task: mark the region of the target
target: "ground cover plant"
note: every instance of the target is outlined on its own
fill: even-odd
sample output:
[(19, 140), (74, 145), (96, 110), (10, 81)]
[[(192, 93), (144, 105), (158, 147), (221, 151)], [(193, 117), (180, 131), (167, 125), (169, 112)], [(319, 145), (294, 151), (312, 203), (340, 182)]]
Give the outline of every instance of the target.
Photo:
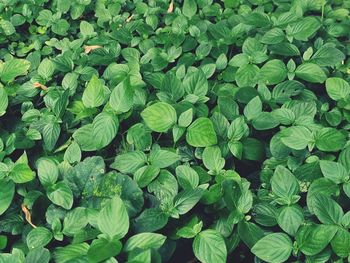
[(349, 262), (350, 246), (350, 145), (349, 141), (350, 117), (350, 39), (349, 0), (133, 0), (1, 0), (0, 9), (0, 262), (23, 263), (130, 262), (197, 262), (210, 263), (233, 262), (339, 262)]

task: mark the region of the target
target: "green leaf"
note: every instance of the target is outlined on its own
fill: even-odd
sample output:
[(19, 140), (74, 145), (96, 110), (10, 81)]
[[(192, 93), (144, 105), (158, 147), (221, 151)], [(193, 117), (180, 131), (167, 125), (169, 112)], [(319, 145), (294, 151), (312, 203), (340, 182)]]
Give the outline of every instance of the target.
[(84, 38), (88, 38), (94, 36), (94, 29), (92, 25), (88, 22), (85, 21), (81, 21), (80, 24), (80, 33), (82, 34)]
[(284, 81), (287, 76), (287, 69), (284, 63), (280, 60), (274, 59), (275, 60), (271, 60), (264, 64), (264, 65), (260, 70), (261, 78), (265, 81), (266, 85), (274, 85)]
[(20, 59), (14, 59), (7, 61), (1, 65), (0, 63), (0, 79), (4, 82), (12, 82), (15, 78), (19, 76), (26, 75), (31, 64), (28, 60)]
[(10, 180), (0, 179), (0, 190), (1, 188), (0, 195), (0, 201), (1, 199), (0, 206), (0, 215), (1, 215), (8, 209), (11, 204), (12, 200), (14, 196), (15, 188), (15, 184)]
[(64, 160), (69, 161), (67, 162), (72, 163), (79, 162), (80, 161), (82, 156), (80, 148), (78, 144), (74, 141), (69, 146), (65, 152), (64, 156)]
[(259, 116), (259, 115), (262, 111), (262, 103), (259, 96), (257, 96), (250, 100), (249, 103), (245, 106), (244, 111), (244, 115), (248, 118), (246, 119), (251, 120)]
[(219, 147), (217, 146), (213, 146), (211, 147), (206, 147), (203, 152), (202, 157), (204, 165), (209, 171), (214, 173), (215, 174), (219, 174), (222, 169), (224, 168), (225, 164), (225, 160), (221, 155), (221, 151)]
[(199, 183), (199, 178), (198, 174), (194, 169), (189, 166), (183, 165), (181, 165), (176, 167), (176, 174), (179, 185), (184, 189), (193, 189), (197, 187)]
[(40, 64), (38, 68), (38, 74), (43, 78), (47, 80), (50, 79), (53, 74), (55, 70), (55, 66), (53, 62), (49, 59), (44, 59)]
[(41, 247), (38, 247), (38, 248), (30, 250), (26, 257), (25, 262), (26, 263), (48, 263), (50, 260), (50, 254), (49, 250)]
[(275, 263), (279, 263), (287, 261), (290, 256), (292, 252), (293, 246), (292, 242), (287, 234), (281, 233), (274, 233), (266, 236), (261, 239), (252, 247), (251, 251), (258, 257), (267, 262)]
[(340, 225), (344, 214), (342, 208), (335, 201), (328, 197), (321, 194), (317, 195), (313, 198), (313, 208), (314, 212), (317, 217), (323, 224), (330, 225)]
[(185, 190), (181, 192), (175, 197), (174, 202), (174, 206), (177, 210), (180, 215), (185, 214), (193, 208), (199, 201), (203, 195), (204, 191), (202, 188), (196, 187), (198, 188)]
[(191, 108), (182, 113), (181, 114), (179, 117), (179, 118), (178, 122), (180, 127), (188, 127), (191, 123), (193, 119), (193, 109)]
[(105, 204), (105, 205), (99, 213), (98, 218), (98, 226), (101, 232), (111, 237), (116, 237), (116, 236), (120, 239), (126, 235), (129, 229), (129, 217), (127, 211), (123, 202), (120, 197), (116, 196)]
[(348, 172), (345, 167), (341, 164), (336, 162), (323, 160), (321, 161), (320, 162), (320, 167), (323, 175), (327, 178), (338, 184), (345, 182), (349, 178), (348, 173)]
[(189, 145), (196, 147), (204, 147), (211, 146), (217, 144), (217, 139), (215, 131), (212, 123), (210, 119), (202, 117), (201, 117), (197, 119), (188, 127), (186, 135), (186, 140)]
[(291, 201), (292, 197), (297, 194), (299, 193), (299, 184), (297, 180), (293, 174), (286, 168), (280, 165), (278, 165), (271, 179), (271, 184), (272, 190), (274, 194), (281, 198), (284, 198)]
[(55, 204), (64, 208), (68, 210), (72, 208), (73, 202), (73, 195), (72, 191), (66, 183), (62, 181), (63, 182), (58, 182), (58, 183), (49, 187), (47, 191), (47, 195), (50, 200)]
[(56, 144), (61, 132), (60, 125), (57, 123), (49, 123), (45, 125), (45, 126), (42, 133), (45, 146), (48, 151), (52, 151), (54, 148)]
[(111, 240), (104, 238), (101, 237), (92, 241), (91, 245), (87, 253), (89, 260), (89, 262), (103, 262), (106, 260), (119, 254), (122, 248), (122, 244), (118, 239), (118, 237), (111, 239)]
[(78, 233), (88, 224), (88, 216), (87, 209), (82, 207), (78, 207), (73, 210), (67, 213), (66, 217), (64, 218), (63, 227), (63, 233), (68, 236), (72, 236)]
[(4, 115), (6, 112), (8, 105), (9, 101), (8, 100), (8, 96), (6, 91), (5, 88), (0, 88), (0, 117)]
[(142, 167), (135, 172), (134, 175), (134, 179), (141, 188), (145, 187), (151, 183), (158, 175), (161, 169), (156, 166), (152, 165), (148, 165), (143, 167)]
[(71, 261), (76, 261), (80, 258), (87, 254), (89, 247), (90, 246), (86, 243), (77, 243), (79, 244), (74, 244), (68, 245), (64, 247), (60, 247), (55, 250), (54, 255), (55, 262), (62, 263), (68, 262)]
[(138, 233), (143, 232), (153, 232), (162, 228), (167, 224), (168, 220), (168, 215), (159, 208), (148, 208), (150, 209), (145, 209), (134, 221), (133, 227), (134, 227), (136, 232)]
[(342, 62), (345, 58), (345, 55), (338, 49), (329, 45), (324, 45), (316, 51), (312, 57), (311, 56), (310, 62), (317, 64), (320, 66), (333, 66), (337, 64)]
[(293, 206), (284, 206), (278, 216), (277, 220), (278, 224), (281, 228), (281, 229), (292, 236), (295, 236), (299, 228), (302, 224), (304, 220), (304, 217), (302, 209), (298, 206), (297, 205), (293, 205)]
[(145, 122), (148, 127), (152, 130), (158, 132), (166, 132), (176, 123), (177, 119), (177, 115), (175, 110), (170, 104), (163, 102), (158, 102), (148, 107), (141, 112), (141, 116)]
[(188, 0), (184, 0), (183, 5), (182, 11), (185, 16), (189, 18), (190, 18), (196, 14), (197, 10), (197, 6), (196, 1)]
[(85, 107), (90, 108), (95, 108), (100, 106), (104, 103), (105, 99), (104, 87), (102, 81), (98, 79), (97, 75), (93, 75), (83, 93), (82, 100), (83, 103)]
[(222, 262), (222, 263), (226, 262), (227, 255), (227, 251), (225, 242), (222, 236), (215, 230), (208, 229), (199, 233), (195, 238), (193, 244), (193, 251), (197, 259), (204, 263), (218, 263)]
[(342, 149), (346, 142), (346, 138), (344, 134), (340, 131), (333, 128), (323, 128), (317, 132), (315, 138), (316, 139), (315, 143), (317, 148), (322, 151), (331, 152), (336, 152)]
[(281, 131), (281, 140), (283, 144), (292, 149), (299, 150), (303, 150), (313, 140), (311, 132), (306, 128), (302, 126), (291, 126), (293, 127), (286, 128)]
[(257, 77), (259, 74), (259, 68), (256, 66), (251, 64), (247, 64), (240, 67), (236, 73), (235, 78), (236, 82), (239, 87), (245, 87), (250, 86), (248, 87), (253, 87), (256, 85), (257, 81)]
[(326, 225), (308, 225), (306, 226), (302, 226), (299, 230), (296, 236), (296, 240), (298, 248), (302, 252), (306, 255), (311, 256), (315, 255), (321, 252), (329, 243), (333, 238), (337, 231), (337, 228), (332, 226)]
[(337, 232), (333, 239), (331, 241), (331, 245), (332, 249), (335, 253), (337, 255), (342, 258), (345, 258), (349, 256), (350, 252), (350, 233), (346, 230), (342, 228), (339, 227)]
[(149, 156), (149, 159), (148, 159), (151, 164), (161, 169), (170, 166), (179, 160), (179, 158), (180, 158), (178, 154), (167, 150), (152, 150)]
[(47, 245), (51, 240), (53, 236), (51, 232), (51, 231), (44, 227), (38, 227), (33, 229), (28, 233), (26, 240), (27, 244), (27, 245), (30, 249), (34, 249), (39, 247), (43, 247)]
[(340, 78), (334, 77), (330, 78), (329, 77), (326, 81), (326, 90), (330, 98), (337, 101), (346, 98), (350, 93), (350, 87), (349, 83), (344, 80)]
[(118, 84), (113, 90), (111, 94), (109, 102), (112, 108), (118, 113), (123, 113), (129, 111), (133, 105), (134, 90), (133, 89), (130, 84), (130, 80), (124, 80), (124, 81)]
[(59, 175), (59, 171), (56, 165), (52, 160), (44, 158), (40, 159), (39, 159), (37, 163), (38, 171), (38, 176), (41, 183), (45, 187), (53, 184), (56, 183), (57, 180)]
[(92, 135), (95, 140), (95, 148), (98, 150), (103, 148), (110, 144), (117, 134), (117, 133), (119, 126), (119, 122), (117, 117), (110, 113), (104, 112), (102, 112), (95, 117), (93, 122), (92, 125)]
[(157, 249), (161, 247), (164, 243), (166, 239), (166, 236), (156, 233), (149, 233), (145, 232), (143, 233), (137, 234), (131, 237), (127, 240), (125, 244), (124, 249), (125, 252), (129, 252), (136, 249), (140, 249), (144, 250), (151, 249)]
[(297, 77), (303, 80), (313, 83), (323, 83), (327, 78), (326, 74), (324, 72), (321, 67), (316, 64), (312, 63), (304, 63), (300, 65), (299, 65), (296, 70), (295, 73)]
[(32, 171), (28, 164), (24, 163), (19, 163), (15, 164), (10, 173), (9, 176), (15, 183), (25, 183), (31, 181), (35, 178), (35, 172)]
[(147, 157), (143, 152), (139, 151), (134, 151), (128, 153), (117, 155), (114, 162), (111, 166), (111, 168), (118, 170), (123, 173), (133, 173), (141, 167), (147, 162)]
[(286, 31), (288, 35), (293, 37), (298, 40), (305, 41), (307, 41), (309, 37), (311, 37), (321, 26), (321, 24), (318, 18), (314, 16), (307, 16), (302, 19), (298, 19), (298, 21), (289, 25), (288, 26)]
[(281, 29), (277, 27), (266, 32), (263, 36), (261, 40), (262, 43), (267, 44), (277, 44), (283, 42), (284, 38), (285, 40), (285, 35), (282, 29)]
[[(199, 97), (202, 97), (206, 95), (208, 91), (208, 82), (202, 70), (198, 70), (187, 74), (183, 82), (183, 85), (187, 93), (195, 95)], [(185, 2), (195, 2), (193, 1), (189, 1), (185, 0)]]

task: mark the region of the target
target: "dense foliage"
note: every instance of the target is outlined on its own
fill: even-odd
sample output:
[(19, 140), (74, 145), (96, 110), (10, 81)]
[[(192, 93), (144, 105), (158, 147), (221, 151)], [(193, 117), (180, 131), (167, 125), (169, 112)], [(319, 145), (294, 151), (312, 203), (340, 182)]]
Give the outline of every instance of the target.
[(350, 145), (349, 141), (350, 119), (350, 38), (349, 0), (149, 0), (1, 0), (0, 8), (0, 262), (10, 263), (143, 262), (199, 262), (208, 263), (235, 262), (348, 262), (350, 251)]

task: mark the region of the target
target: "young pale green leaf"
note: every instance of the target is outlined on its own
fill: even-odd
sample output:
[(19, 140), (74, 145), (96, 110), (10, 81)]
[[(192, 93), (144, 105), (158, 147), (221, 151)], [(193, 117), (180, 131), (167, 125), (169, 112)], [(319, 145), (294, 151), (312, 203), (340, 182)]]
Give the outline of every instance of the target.
[(190, 18), (196, 14), (197, 10), (197, 6), (196, 1), (188, 0), (184, 0), (182, 10), (183, 14), (187, 17)]
[(249, 103), (245, 106), (244, 111), (244, 115), (248, 118), (246, 119), (251, 120), (257, 117), (262, 111), (262, 104), (261, 100), (259, 96), (257, 96), (250, 100)]
[(25, 183), (31, 181), (35, 178), (35, 172), (32, 171), (28, 164), (24, 163), (19, 163), (15, 164), (10, 173), (9, 176), (15, 183)]
[(334, 77), (330, 78), (329, 77), (326, 81), (326, 90), (330, 98), (337, 101), (346, 98), (350, 93), (350, 87), (349, 83), (344, 80), (340, 78)]
[(54, 161), (51, 160), (46, 158), (41, 158), (43, 159), (39, 159), (37, 164), (38, 170), (38, 176), (40, 181), (42, 185), (46, 187), (47, 186), (53, 185), (57, 180), (59, 175), (59, 171), (57, 166)]
[(71, 188), (63, 181), (62, 181), (50, 186), (47, 190), (47, 195), (50, 200), (55, 204), (64, 208), (68, 210), (72, 208), (73, 202), (73, 194)]
[(111, 237), (118, 237), (119, 239), (125, 236), (129, 229), (129, 217), (126, 209), (124, 204), (122, 200), (119, 196), (115, 196), (114, 198), (108, 201), (99, 213), (98, 218), (98, 226), (101, 232)]
[(152, 130), (158, 132), (166, 132), (176, 123), (177, 119), (177, 115), (175, 110), (170, 104), (163, 102), (158, 102), (148, 107), (141, 112), (141, 116), (145, 122), (148, 127)]
[(251, 251), (258, 257), (267, 262), (272, 263), (281, 263), (287, 261), (290, 256), (292, 252), (293, 246), (292, 242), (287, 234), (281, 233), (274, 233), (266, 236), (261, 239), (252, 247)]
[(217, 138), (213, 125), (212, 121), (207, 118), (201, 117), (197, 119), (188, 127), (186, 135), (186, 140), (189, 145), (196, 147), (204, 147), (211, 146), (217, 144)]
[(78, 143), (74, 141), (70, 144), (65, 152), (64, 156), (64, 160), (69, 161), (67, 162), (72, 163), (79, 162), (81, 159), (82, 155), (81, 150)]
[(102, 81), (95, 75), (93, 75), (83, 93), (82, 100), (83, 103), (85, 107), (90, 108), (95, 108), (100, 106), (104, 103), (105, 99), (105, 95), (104, 88)]
[(220, 148), (217, 146), (212, 146), (210, 147), (206, 147), (203, 152), (202, 156), (203, 162), (205, 166), (207, 169), (215, 174), (219, 174), (222, 169), (224, 168), (225, 164), (225, 159), (223, 158), (222, 157)]
[(197, 187), (199, 183), (199, 178), (198, 174), (194, 169), (189, 166), (183, 165), (181, 165), (176, 167), (176, 174), (178, 181), (179, 185), (184, 189), (193, 189)]
[(29, 69), (31, 64), (28, 60), (20, 59), (12, 59), (8, 61), (6, 61), (2, 66), (0, 63), (0, 79), (4, 82), (12, 82), (15, 78), (19, 76), (26, 75), (28, 70)]
[(160, 168), (154, 165), (147, 165), (143, 167), (142, 167), (135, 172), (134, 175), (134, 179), (137, 183), (140, 188), (142, 188), (148, 186), (158, 175), (160, 171)]
[(227, 255), (227, 251), (225, 242), (223, 238), (217, 230), (208, 229), (199, 233), (195, 238), (193, 244), (193, 251), (197, 259), (204, 263), (222, 263), (226, 262)]
[(178, 122), (180, 127), (187, 127), (191, 124), (193, 117), (193, 109), (191, 108), (189, 109), (184, 112), (180, 114)]
[(6, 91), (4, 87), (0, 88), (0, 117), (4, 115), (6, 112), (8, 105), (9, 101), (8, 100), (8, 96)]
[(144, 250), (149, 249), (157, 249), (161, 247), (164, 243), (166, 239), (166, 236), (156, 233), (149, 233), (145, 232), (143, 233), (137, 234), (131, 237), (127, 240), (123, 249), (125, 252), (129, 252), (136, 249), (140, 249)]

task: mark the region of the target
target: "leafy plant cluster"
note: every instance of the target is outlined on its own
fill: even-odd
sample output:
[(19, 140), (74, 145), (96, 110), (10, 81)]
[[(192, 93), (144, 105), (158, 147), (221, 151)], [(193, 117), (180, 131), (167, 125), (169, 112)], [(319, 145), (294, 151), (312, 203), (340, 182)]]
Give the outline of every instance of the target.
[(198, 262), (209, 263), (232, 262), (339, 262), (348, 262), (350, 253), (350, 146), (349, 142), (350, 116), (350, 37), (350, 0), (97, 0), (1, 0), (0, 8), (0, 262), (23, 263), (130, 262)]

